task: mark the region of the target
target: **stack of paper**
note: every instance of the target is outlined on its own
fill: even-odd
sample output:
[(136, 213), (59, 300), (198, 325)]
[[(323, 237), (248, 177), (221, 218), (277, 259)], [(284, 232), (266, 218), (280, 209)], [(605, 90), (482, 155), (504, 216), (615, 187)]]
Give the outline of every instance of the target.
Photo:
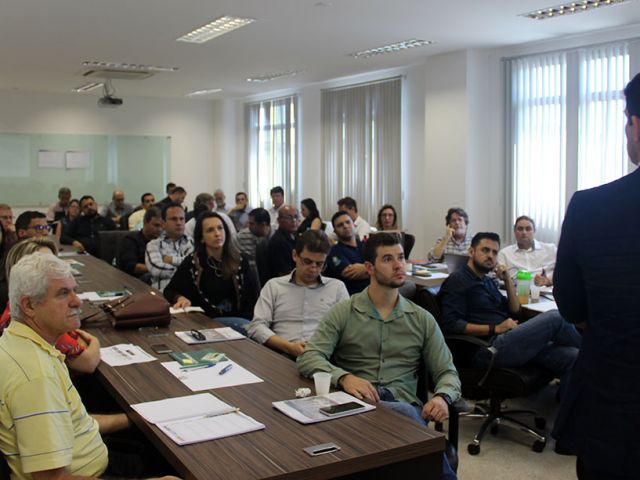
[(164, 367), (193, 391), (198, 391), (262, 382), (263, 380), (231, 360), (218, 363), (210, 368), (195, 368), (183, 367), (177, 362), (163, 362), (162, 365)]
[(259, 430), (266, 428), (263, 424), (246, 415), (210, 394), (206, 393), (137, 404), (130, 406), (136, 411), (147, 421), (156, 425), (170, 438), (179, 445), (185, 445)]

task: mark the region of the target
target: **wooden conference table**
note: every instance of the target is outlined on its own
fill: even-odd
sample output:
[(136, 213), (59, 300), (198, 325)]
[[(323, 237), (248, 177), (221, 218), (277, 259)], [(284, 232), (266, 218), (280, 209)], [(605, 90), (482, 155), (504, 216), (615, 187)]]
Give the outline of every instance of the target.
[[(153, 354), (161, 361), (117, 367), (100, 364), (97, 372), (104, 385), (132, 420), (184, 479), (220, 480), (251, 479), (377, 479), (402, 478), (441, 479), (441, 462), (445, 441), (442, 434), (423, 427), (383, 407), (371, 412), (311, 425), (302, 425), (272, 408), (271, 402), (293, 398), (295, 387), (314, 387), (310, 381), (299, 376), (295, 363), (249, 339), (216, 343), (214, 348), (261, 378), (265, 382), (211, 390), (210, 392), (265, 425), (265, 430), (181, 447), (175, 444), (156, 427), (148, 423), (130, 408), (131, 404), (193, 394), (191, 390), (161, 366), (159, 362), (171, 360), (168, 355)], [(173, 331), (216, 326), (214, 322), (201, 314), (181, 314), (173, 317), (170, 327), (149, 333), (141, 332), (137, 329), (116, 331), (97, 315), (85, 325), (86, 329), (98, 337), (103, 347), (121, 343), (133, 343), (152, 353), (150, 345), (164, 343), (176, 351), (189, 351), (203, 346), (189, 346), (175, 336)], [(80, 291), (110, 290), (126, 288), (131, 291), (144, 291), (151, 287), (94, 257), (78, 256), (73, 258), (84, 264), (77, 279)], [(302, 448), (334, 441), (342, 450), (313, 457), (304, 452)], [(84, 302), (83, 317), (98, 307)]]

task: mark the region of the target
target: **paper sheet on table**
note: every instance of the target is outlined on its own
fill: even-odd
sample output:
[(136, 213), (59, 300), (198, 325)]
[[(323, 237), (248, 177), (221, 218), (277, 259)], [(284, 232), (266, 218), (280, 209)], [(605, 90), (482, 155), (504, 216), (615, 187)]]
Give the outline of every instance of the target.
[(542, 313), (553, 310), (557, 310), (557, 306), (555, 301), (542, 301), (535, 303), (529, 303), (522, 306), (528, 309)]
[(104, 347), (100, 349), (101, 356), (101, 360), (113, 367), (133, 364), (138, 363), (144, 363), (157, 360), (156, 358), (146, 352), (141, 348), (133, 344), (120, 344), (108, 347)]
[[(216, 364), (215, 367), (199, 369), (183, 369), (178, 362), (163, 362), (162, 365), (171, 373), (193, 391), (200, 391), (218, 388), (247, 384), (263, 382), (263, 380), (231, 360)], [(219, 375), (219, 372), (231, 363), (233, 365), (231, 369), (223, 375)]]
[(101, 302), (115, 300), (123, 297), (123, 295), (109, 296), (101, 296), (98, 292), (94, 291), (88, 291), (90, 292), (85, 292), (78, 294), (78, 297), (83, 300), (97, 302)]
[(204, 313), (204, 311), (201, 307), (195, 306), (189, 306), (191, 307), (179, 308), (175, 308), (171, 307), (170, 310), (170, 314), (173, 315), (183, 313), (188, 313), (195, 312)]

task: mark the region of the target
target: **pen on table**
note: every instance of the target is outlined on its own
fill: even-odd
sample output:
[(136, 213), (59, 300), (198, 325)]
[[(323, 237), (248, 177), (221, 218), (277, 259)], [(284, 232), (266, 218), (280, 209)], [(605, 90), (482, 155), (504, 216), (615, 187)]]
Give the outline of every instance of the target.
[(230, 363), (221, 370), (220, 371), (218, 374), (221, 375), (225, 374), (229, 371), (230, 371), (233, 366), (234, 365)]
[(204, 369), (213, 367), (216, 364), (206, 364), (208, 365), (196, 366), (184, 366), (179, 369), (182, 371), (190, 371)]

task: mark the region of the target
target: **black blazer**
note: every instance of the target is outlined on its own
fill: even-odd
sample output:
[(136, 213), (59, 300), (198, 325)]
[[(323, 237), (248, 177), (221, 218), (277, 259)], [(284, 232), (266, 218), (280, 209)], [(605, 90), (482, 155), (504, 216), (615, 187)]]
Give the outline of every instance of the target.
[(637, 474), (637, 459), (640, 449), (640, 221), (637, 211), (640, 206), (640, 171), (636, 171), (622, 178), (600, 187), (576, 193), (570, 202), (563, 225), (554, 275), (554, 292), (561, 315), (572, 323), (586, 323), (582, 345), (565, 398), (558, 414), (553, 435), (575, 451), (588, 468), (633, 477)]

